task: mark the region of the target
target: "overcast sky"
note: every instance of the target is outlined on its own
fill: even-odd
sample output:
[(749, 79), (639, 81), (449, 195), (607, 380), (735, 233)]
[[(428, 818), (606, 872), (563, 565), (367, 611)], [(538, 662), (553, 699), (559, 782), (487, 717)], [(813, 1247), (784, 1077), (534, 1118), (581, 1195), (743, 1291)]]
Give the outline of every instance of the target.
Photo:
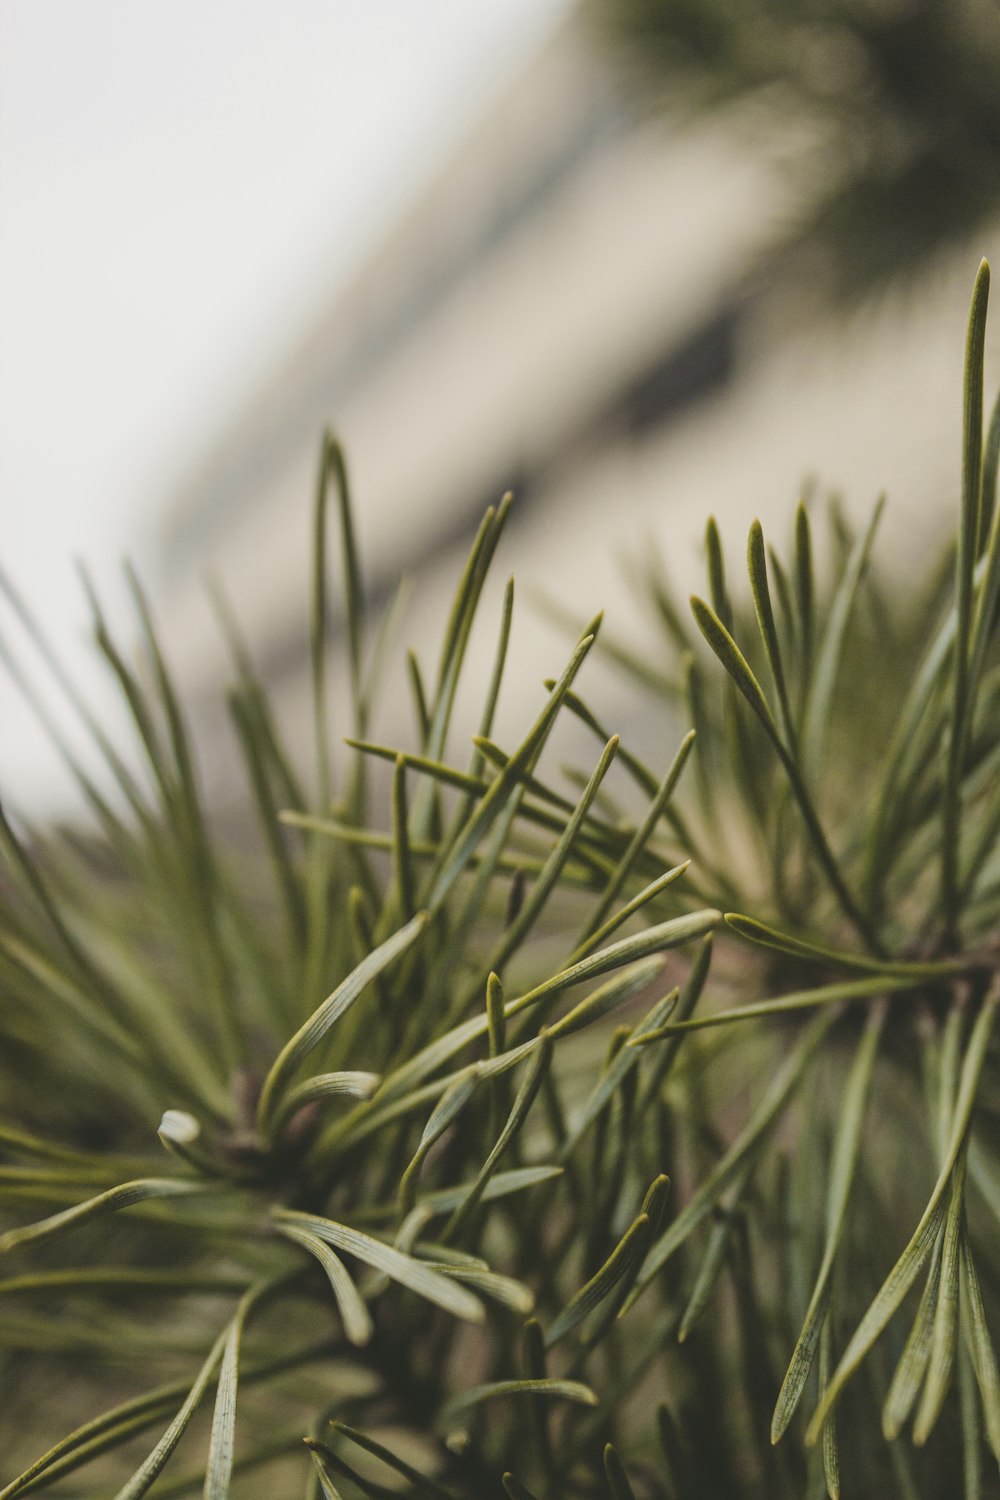
[[(570, 0), (91, 0), (0, 0), (0, 555), (60, 641), (79, 636), (85, 615), (73, 577), (72, 557), (82, 552), (108, 589), (121, 553), (143, 556), (151, 506), (290, 329), (300, 325), (317, 295), (358, 261), (477, 109), (569, 6)], [(33, 806), (50, 793), (51, 776), (4, 683), (0, 703), (8, 727), (0, 745), (0, 794)]]

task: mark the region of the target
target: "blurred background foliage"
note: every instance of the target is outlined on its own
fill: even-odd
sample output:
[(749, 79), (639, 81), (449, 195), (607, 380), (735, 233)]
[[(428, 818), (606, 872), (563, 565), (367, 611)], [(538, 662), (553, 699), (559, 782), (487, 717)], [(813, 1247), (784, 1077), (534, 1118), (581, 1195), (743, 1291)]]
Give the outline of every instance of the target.
[(789, 228), (784, 247), (789, 254), (805, 254), (837, 297), (853, 297), (919, 270), (939, 254), (967, 242), (997, 210), (1000, 161), (1000, 10), (993, 0), (612, 0), (590, 6), (591, 20), (641, 74), (650, 98), (670, 107), (706, 113), (736, 101), (755, 101), (765, 116), (816, 134), (816, 148), (796, 168), (808, 177), (810, 205)]

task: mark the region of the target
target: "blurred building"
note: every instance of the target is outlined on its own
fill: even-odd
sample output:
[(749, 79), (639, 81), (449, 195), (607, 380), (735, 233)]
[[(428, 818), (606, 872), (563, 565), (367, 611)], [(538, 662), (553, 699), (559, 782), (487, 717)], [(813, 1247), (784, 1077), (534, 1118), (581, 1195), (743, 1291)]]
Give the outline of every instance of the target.
[[(207, 705), (230, 672), (204, 594), (205, 571), (221, 576), (264, 673), (293, 720), (305, 703), (309, 514), (320, 432), (330, 422), (345, 442), (352, 471), (360, 546), (375, 611), (404, 572), (413, 584), (404, 635), (429, 657), (466, 549), (485, 506), (511, 487), (518, 497), (469, 676), (486, 671), (499, 589), (513, 571), (520, 591), (503, 723), (522, 725), (541, 700), (541, 679), (561, 666), (569, 640), (530, 599), (544, 591), (581, 622), (605, 605), (612, 630), (638, 639), (640, 609), (622, 559), (657, 544), (682, 585), (699, 577), (699, 541), (706, 513), (718, 514), (738, 566), (749, 519), (784, 528), (800, 485), (809, 474), (838, 487), (859, 513), (889, 490), (889, 549), (911, 559), (914, 536), (945, 512), (957, 492), (963, 331), (977, 253), (913, 305), (886, 305), (841, 327), (817, 312), (802, 280), (785, 288), (761, 274), (780, 227), (797, 208), (789, 175), (732, 116), (688, 127), (646, 114), (610, 57), (573, 14), (483, 115), (349, 285), (338, 285), (168, 502), (158, 591), (166, 637), (190, 693)], [(386, 737), (407, 735), (401, 689), (390, 683), (381, 726)], [(606, 668), (601, 700), (627, 713), (628, 695)]]

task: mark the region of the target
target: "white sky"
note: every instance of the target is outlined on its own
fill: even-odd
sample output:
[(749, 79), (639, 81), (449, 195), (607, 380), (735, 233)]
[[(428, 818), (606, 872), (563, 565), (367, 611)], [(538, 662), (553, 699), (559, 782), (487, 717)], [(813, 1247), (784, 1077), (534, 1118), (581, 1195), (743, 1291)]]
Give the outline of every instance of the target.
[[(481, 102), (572, 0), (85, 0), (0, 0), (0, 557), (60, 642), (79, 635), (86, 618), (71, 560), (82, 553), (104, 588), (112, 588), (122, 552), (143, 558), (150, 503), (168, 484), (332, 278), (355, 264)], [(51, 768), (5, 683), (0, 683), (0, 794), (37, 808), (58, 792)]]

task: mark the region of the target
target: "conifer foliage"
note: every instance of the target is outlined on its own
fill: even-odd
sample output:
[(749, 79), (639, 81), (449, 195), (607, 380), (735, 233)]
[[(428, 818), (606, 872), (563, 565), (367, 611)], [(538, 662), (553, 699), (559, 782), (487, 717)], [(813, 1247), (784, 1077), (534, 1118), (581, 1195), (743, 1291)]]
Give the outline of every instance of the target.
[[(607, 728), (584, 688), (587, 656), (607, 647), (598, 618), (583, 631), (518, 745), (492, 738), (515, 598), (507, 585), (471, 753), (457, 758), (451, 726), (471, 630), (510, 502), (487, 512), (461, 576), (435, 668), (409, 656), (414, 736), (402, 750), (370, 739), (374, 699), (396, 612), (368, 640), (344, 463), (333, 439), (323, 442), (317, 496), (311, 637), (316, 776), (306, 787), (226, 605), (219, 608), (235, 661), (229, 709), (258, 837), (251, 854), (215, 829), (183, 713), (143, 590), (132, 580), (142, 647), (131, 661), (93, 603), (95, 640), (131, 714), (136, 746), (113, 745), (9, 581), (4, 662), (43, 717), (38, 674), (53, 675), (105, 756), (116, 790), (97, 782), (58, 739), (89, 808), (85, 830), (36, 831), (4, 805), (0, 925), (0, 1495), (247, 1497), (595, 1500), (990, 1494), (1000, 1458), (1000, 1383), (992, 1336), (1000, 1300), (1000, 1155), (997, 1150), (1000, 873), (1000, 512), (996, 504), (1000, 408), (983, 424), (983, 352), (989, 268), (976, 281), (968, 337), (958, 541), (922, 591), (887, 585), (878, 568), (877, 514), (858, 535), (834, 509), (828, 550), (814, 545), (815, 515), (800, 505), (787, 554), (750, 529), (746, 588), (732, 586), (717, 526), (706, 528), (707, 590), (682, 610), (655, 571), (647, 587), (664, 639), (612, 650), (646, 705), (680, 727), (663, 764), (648, 765)], [(348, 751), (333, 753), (328, 711), (328, 525), (338, 528), (353, 721)], [(590, 763), (561, 769), (545, 751), (555, 724), (575, 718)]]

